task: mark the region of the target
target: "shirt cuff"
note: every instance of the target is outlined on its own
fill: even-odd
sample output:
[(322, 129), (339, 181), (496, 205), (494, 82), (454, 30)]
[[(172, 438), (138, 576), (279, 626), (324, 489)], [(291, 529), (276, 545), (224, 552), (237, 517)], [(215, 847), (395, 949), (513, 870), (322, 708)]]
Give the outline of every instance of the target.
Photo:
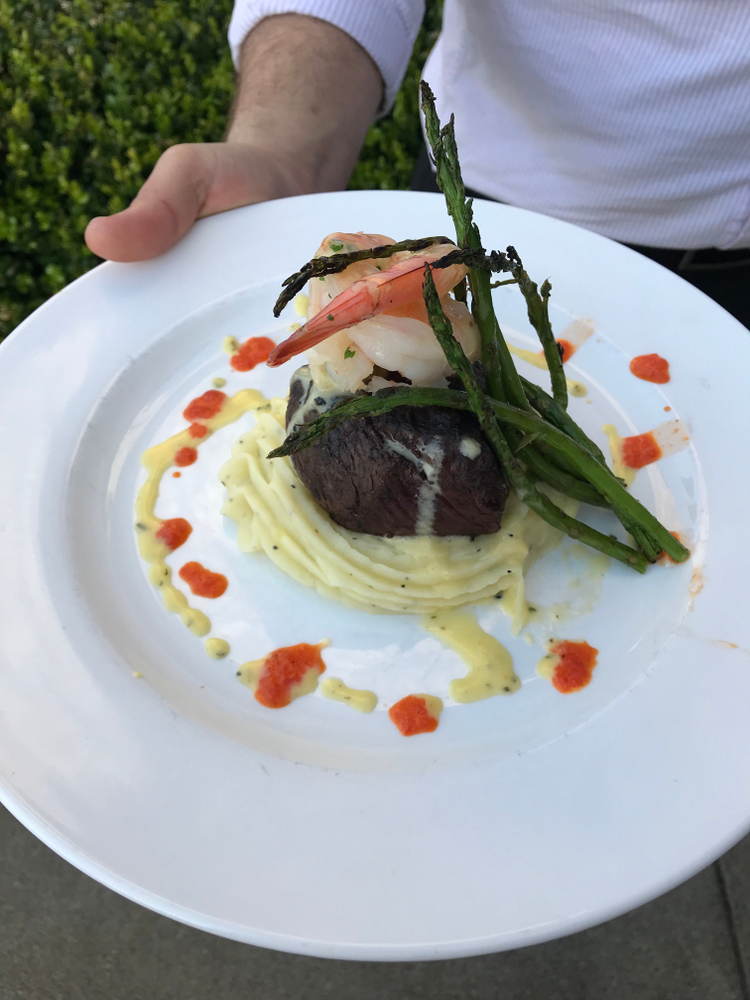
[(239, 68), (239, 52), (244, 39), (257, 23), (269, 16), (293, 13), (312, 16), (328, 22), (346, 32), (366, 50), (376, 64), (384, 81), (384, 98), (378, 114), (384, 114), (390, 109), (403, 79), (424, 12), (424, 0), (236, 0), (228, 32), (229, 43), (235, 67)]

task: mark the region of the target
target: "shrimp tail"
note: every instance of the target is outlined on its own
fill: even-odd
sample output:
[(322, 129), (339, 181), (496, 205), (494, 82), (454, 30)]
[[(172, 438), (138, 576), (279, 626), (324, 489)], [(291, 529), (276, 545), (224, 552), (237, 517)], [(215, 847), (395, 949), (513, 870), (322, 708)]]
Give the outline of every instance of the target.
[[(432, 262), (449, 252), (450, 245), (435, 253), (414, 255), (397, 263), (388, 269), (358, 280), (342, 292), (325, 307), (272, 351), (267, 361), (268, 367), (277, 367), (292, 357), (316, 345), (336, 333), (381, 313), (385, 313), (427, 320), (422, 297), (422, 287), (424, 282), (425, 262)], [(439, 295), (444, 297), (465, 275), (468, 269), (463, 265), (453, 265), (435, 272), (434, 279)]]
[(338, 296), (325, 308), (274, 348), (266, 362), (269, 367), (277, 367), (296, 355), (313, 347), (334, 334), (374, 314), (374, 305), (372, 293), (369, 287), (362, 282), (357, 282)]

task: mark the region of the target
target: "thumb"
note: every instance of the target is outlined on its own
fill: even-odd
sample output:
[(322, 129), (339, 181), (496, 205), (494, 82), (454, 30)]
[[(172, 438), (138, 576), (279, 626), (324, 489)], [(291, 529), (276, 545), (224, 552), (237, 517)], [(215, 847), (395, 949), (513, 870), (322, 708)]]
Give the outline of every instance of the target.
[(200, 213), (210, 184), (212, 161), (210, 146), (206, 145), (180, 145), (171, 147), (161, 156), (149, 177), (128, 209), (111, 216), (94, 218), (90, 221), (85, 232), (85, 241), (93, 254), (112, 260), (125, 262), (143, 260), (159, 255), (179, 240), (189, 229)]
[(185, 235), (197, 218), (290, 193), (280, 179), (278, 167), (264, 154), (250, 146), (214, 143), (176, 145), (166, 150), (134, 200), (127, 209), (111, 216), (91, 219), (85, 231), (85, 242), (94, 254), (113, 261), (128, 262), (149, 259), (163, 253)]

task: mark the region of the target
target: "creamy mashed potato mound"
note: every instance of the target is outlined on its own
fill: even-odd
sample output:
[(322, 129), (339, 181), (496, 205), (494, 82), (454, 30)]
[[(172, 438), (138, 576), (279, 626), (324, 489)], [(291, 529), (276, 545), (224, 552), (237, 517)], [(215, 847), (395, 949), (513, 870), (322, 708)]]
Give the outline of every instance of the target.
[[(513, 494), (509, 496), (500, 532), (471, 538), (462, 536), (386, 538), (353, 532), (339, 526), (320, 508), (297, 476), (289, 458), (267, 460), (267, 453), (284, 442), (286, 399), (275, 398), (256, 412), (256, 424), (235, 442), (230, 459), (222, 467), (218, 476), (228, 491), (221, 512), (236, 521), (238, 546), (243, 553), (264, 552), (281, 570), (299, 582), (348, 606), (373, 613), (421, 614), (493, 599), (511, 618), (515, 635), (529, 620), (524, 588), (524, 573), (533, 562), (560, 542), (562, 535), (531, 512)], [(555, 493), (555, 502), (574, 514), (578, 504)]]

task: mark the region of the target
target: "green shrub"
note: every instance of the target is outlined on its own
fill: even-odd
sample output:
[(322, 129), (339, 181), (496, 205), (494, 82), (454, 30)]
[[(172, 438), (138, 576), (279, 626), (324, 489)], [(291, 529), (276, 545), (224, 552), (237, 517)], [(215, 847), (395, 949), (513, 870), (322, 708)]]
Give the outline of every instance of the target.
[[(225, 38), (232, 0), (140, 0), (0, 0), (0, 338), (61, 287), (99, 262), (83, 244), (83, 232), (90, 217), (119, 211), (129, 203), (165, 148), (177, 142), (220, 141), (225, 131), (235, 78)], [(432, 0), (404, 85), (391, 114), (371, 127), (351, 187), (406, 187), (420, 142), (417, 107), (417, 79), (439, 23), (438, 0)]]

